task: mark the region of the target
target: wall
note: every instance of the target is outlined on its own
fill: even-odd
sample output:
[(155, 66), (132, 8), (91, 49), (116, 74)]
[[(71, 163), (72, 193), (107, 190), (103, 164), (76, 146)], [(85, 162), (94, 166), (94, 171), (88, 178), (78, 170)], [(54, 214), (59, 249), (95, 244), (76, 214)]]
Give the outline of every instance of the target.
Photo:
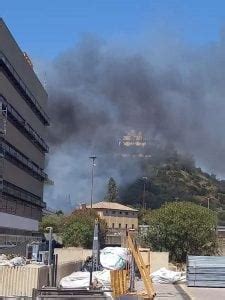
[(81, 270), (82, 264), (82, 260), (79, 261), (67, 262), (60, 263), (58, 266), (57, 274), (56, 285), (59, 286), (60, 281), (62, 278), (67, 276), (74, 272), (79, 271)]
[(133, 224), (134, 228), (134, 229), (138, 229), (138, 223), (137, 212), (124, 211), (116, 210), (106, 210), (102, 211), (100, 210), (96, 212), (98, 212), (99, 216), (107, 222), (107, 226), (110, 228), (112, 228), (114, 222), (114, 227), (115, 229), (119, 229), (119, 224), (121, 224), (121, 229), (125, 229), (127, 223), (127, 228), (130, 229), (131, 229)]
[(0, 213), (0, 227), (6, 227), (15, 228), (33, 231), (38, 231), (38, 221), (31, 219), (18, 216), (1, 212)]
[(58, 261), (59, 263), (63, 263), (72, 261), (77, 262), (75, 261), (85, 260), (87, 257), (92, 255), (92, 250), (90, 249), (86, 249), (74, 247), (70, 247), (66, 248), (63, 248), (55, 249), (53, 253), (58, 254)]
[(164, 267), (168, 269), (169, 267), (169, 252), (154, 252), (149, 250), (151, 249), (147, 248), (140, 248), (140, 251), (144, 261), (145, 265), (149, 265), (149, 272), (151, 273), (156, 271)]
[[(146, 265), (150, 264), (150, 268), (151, 272), (153, 272), (163, 267), (168, 268), (169, 266), (169, 253), (167, 252), (151, 252), (149, 248), (140, 248), (140, 251), (144, 261)], [(70, 248), (55, 249), (55, 254), (58, 254), (58, 259), (59, 263), (63, 263), (71, 261), (75, 262), (79, 260), (85, 260), (87, 257), (92, 255), (92, 250), (88, 249), (79, 248), (73, 247), (68, 247)]]
[(48, 266), (42, 266), (28, 265), (23, 267), (13, 267), (15, 268), (4, 266), (0, 266), (0, 297), (2, 296), (6, 297), (7, 296), (32, 296), (32, 288), (41, 288), (42, 286), (47, 285), (48, 279)]

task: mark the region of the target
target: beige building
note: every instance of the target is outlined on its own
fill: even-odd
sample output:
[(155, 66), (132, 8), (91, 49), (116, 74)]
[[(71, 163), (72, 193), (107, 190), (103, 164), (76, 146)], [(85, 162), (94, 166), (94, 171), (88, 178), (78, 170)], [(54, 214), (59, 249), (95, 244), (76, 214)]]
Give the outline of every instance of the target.
[[(137, 230), (138, 228), (138, 210), (123, 205), (115, 202), (99, 202), (94, 204), (93, 204), (92, 208), (97, 211), (97, 212), (101, 218), (105, 220), (109, 229), (117, 231), (122, 231), (128, 229), (133, 229)], [(88, 209), (91, 206), (87, 206)]]

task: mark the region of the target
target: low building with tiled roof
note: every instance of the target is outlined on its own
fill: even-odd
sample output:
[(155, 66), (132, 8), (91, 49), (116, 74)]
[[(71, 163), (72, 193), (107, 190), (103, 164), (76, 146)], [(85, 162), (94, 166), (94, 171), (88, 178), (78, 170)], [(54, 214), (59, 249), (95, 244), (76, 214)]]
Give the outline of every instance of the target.
[[(132, 211), (137, 212), (139, 211), (135, 209), (121, 204), (116, 202), (111, 202), (101, 201), (103, 202), (94, 203), (92, 206), (92, 208), (97, 209), (110, 209), (115, 210), (128, 211)], [(88, 205), (87, 208), (90, 208), (90, 205)]]
[[(107, 224), (108, 230), (108, 237), (111, 236), (111, 241), (113, 237), (117, 237), (121, 236), (121, 233), (125, 233), (128, 229), (138, 230), (138, 210), (121, 204), (116, 202), (109, 202), (103, 201), (101, 202), (95, 203), (92, 205), (92, 209), (94, 209), (98, 214), (100, 218), (105, 220)], [(86, 206), (87, 205), (82, 205), (82, 208), (91, 208), (90, 205)], [(110, 243), (113, 244), (113, 242)]]

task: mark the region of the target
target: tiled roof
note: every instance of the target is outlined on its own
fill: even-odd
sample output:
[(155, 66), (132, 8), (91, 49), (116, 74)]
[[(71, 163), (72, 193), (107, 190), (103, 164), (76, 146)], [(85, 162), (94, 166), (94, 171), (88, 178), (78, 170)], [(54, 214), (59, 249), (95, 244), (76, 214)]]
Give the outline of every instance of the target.
[[(137, 212), (138, 210), (131, 208), (127, 206), (123, 205), (119, 203), (113, 202), (109, 202), (101, 201), (103, 202), (94, 203), (92, 206), (92, 208), (99, 209), (109, 209), (116, 210), (131, 211), (135, 211)], [(88, 205), (87, 208), (90, 208), (90, 205)]]

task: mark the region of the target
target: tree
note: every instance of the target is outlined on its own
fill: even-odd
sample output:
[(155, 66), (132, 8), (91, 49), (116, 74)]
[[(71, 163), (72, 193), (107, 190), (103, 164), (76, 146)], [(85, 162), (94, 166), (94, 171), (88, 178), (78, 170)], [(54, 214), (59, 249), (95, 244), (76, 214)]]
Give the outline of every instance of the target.
[[(74, 211), (71, 215), (66, 218), (63, 228), (62, 234), (63, 244), (68, 247), (74, 246), (77, 247), (92, 248), (94, 225), (95, 221), (98, 217), (96, 212), (89, 209), (83, 209), (81, 210), (79, 209)], [(106, 225), (105, 221), (100, 219), (99, 221), (100, 225), (100, 244), (103, 245), (105, 240), (106, 230)]]
[(142, 217), (142, 221), (150, 227), (145, 241), (153, 250), (170, 251), (170, 257), (173, 261), (184, 262), (187, 255), (211, 255), (216, 253), (217, 249), (216, 229), (217, 219), (214, 212), (198, 205), (188, 202), (175, 202), (163, 205), (160, 209), (149, 212), (149, 211)]
[(39, 228), (41, 232), (46, 232), (46, 227), (52, 227), (54, 233), (59, 233), (61, 232), (63, 228), (64, 218), (63, 214), (59, 214), (55, 213), (57, 214), (48, 215), (44, 216), (41, 221), (40, 224)]
[(118, 199), (118, 190), (117, 185), (114, 179), (111, 177), (108, 182), (108, 186), (107, 193), (104, 199), (105, 200), (111, 202), (116, 202)]

